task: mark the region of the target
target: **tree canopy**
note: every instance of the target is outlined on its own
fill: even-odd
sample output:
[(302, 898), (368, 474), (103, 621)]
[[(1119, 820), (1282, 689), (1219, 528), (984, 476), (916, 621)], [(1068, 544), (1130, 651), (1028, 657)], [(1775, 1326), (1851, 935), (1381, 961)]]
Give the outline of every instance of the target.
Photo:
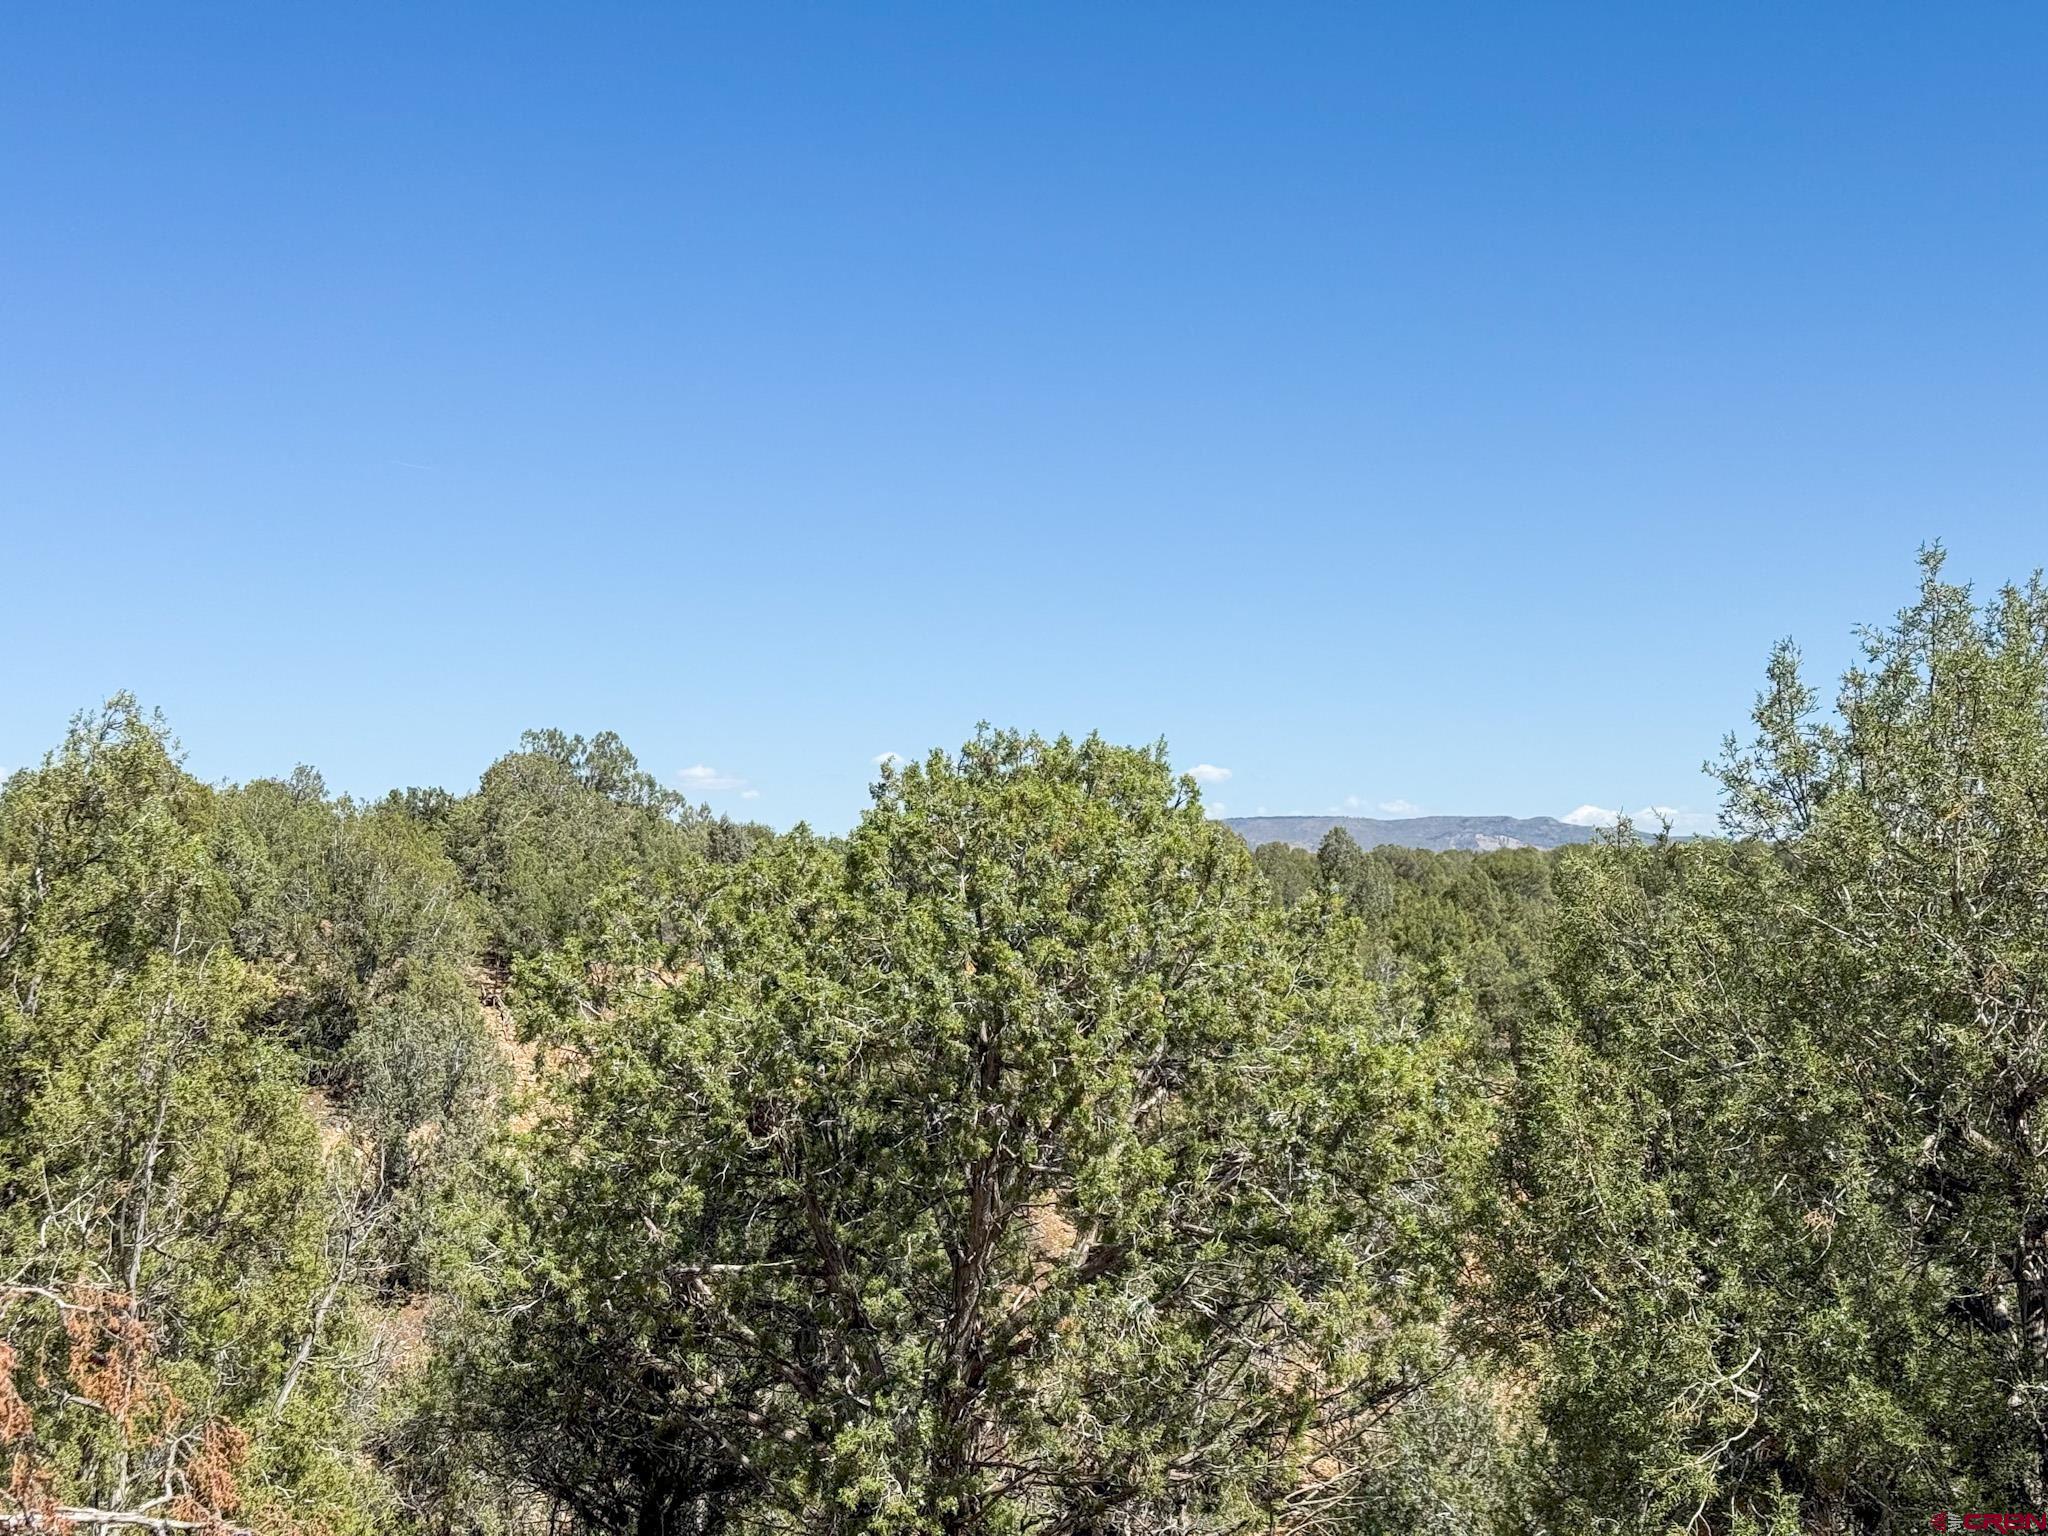
[(118, 695), (0, 788), (0, 1531), (443, 1536), (1366, 1536), (1420, 1530), (1721, 1535), (1922, 1529), (1932, 1515), (2048, 1509), (2048, 600), (2038, 580), (1980, 599), (1945, 579), (1939, 552), (1825, 707), (1789, 645), (1770, 657), (1751, 732), (1722, 750), (1725, 837), (1613, 836), (1556, 852), (1244, 847), (1159, 749), (995, 730), (880, 773), (867, 814), (840, 839), (731, 822), (665, 788), (614, 735), (531, 731), (472, 788), (336, 796), (312, 768), (237, 785), (193, 779), (163, 721)]

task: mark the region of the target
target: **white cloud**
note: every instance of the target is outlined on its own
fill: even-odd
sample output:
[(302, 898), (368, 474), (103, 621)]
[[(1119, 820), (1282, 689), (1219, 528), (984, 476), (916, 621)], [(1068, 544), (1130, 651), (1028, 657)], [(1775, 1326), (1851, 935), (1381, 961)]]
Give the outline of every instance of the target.
[(1424, 814), (1424, 807), (1398, 797), (1390, 800), (1379, 802), (1376, 808), (1384, 814), (1399, 817), (1414, 816)]
[(1637, 826), (1652, 830), (1668, 821), (1674, 834), (1704, 836), (1716, 834), (1720, 828), (1718, 814), (1665, 806), (1654, 806), (1641, 809), (1634, 817)]
[(884, 751), (874, 756), (871, 760), (875, 767), (884, 767), (902, 763), (906, 761), (903, 754), (893, 751)]
[(749, 788), (741, 791), (741, 798), (744, 800), (751, 800), (758, 799), (760, 795), (759, 789)]
[[(1647, 805), (1628, 812), (1629, 820), (1639, 832), (1653, 833), (1668, 822), (1675, 835), (1709, 835), (1717, 830), (1718, 822), (1714, 813), (1662, 805)], [(1584, 803), (1559, 819), (1567, 824), (1582, 827), (1613, 827), (1620, 818), (1620, 811)]]
[(1189, 770), (1189, 774), (1199, 783), (1208, 784), (1221, 783), (1229, 780), (1232, 776), (1232, 771), (1227, 768), (1205, 763), (1198, 763)]
[(748, 788), (748, 781), (740, 776), (723, 772), (704, 764), (696, 764), (681, 770), (677, 777), (685, 791), (696, 793), (716, 793)]
[(1228, 807), (1221, 801), (1210, 801), (1205, 804), (1204, 808), (1210, 819), (1223, 819), (1228, 813)]
[(1358, 795), (1347, 795), (1343, 801), (1345, 808), (1354, 810), (1362, 808), (1364, 804), (1363, 800)]

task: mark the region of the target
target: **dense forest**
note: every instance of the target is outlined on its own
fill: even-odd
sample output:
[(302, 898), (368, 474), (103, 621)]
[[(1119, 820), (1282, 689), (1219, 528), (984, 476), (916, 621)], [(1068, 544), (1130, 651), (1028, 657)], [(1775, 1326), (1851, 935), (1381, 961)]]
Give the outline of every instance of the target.
[(532, 731), (467, 793), (413, 787), (370, 802), (330, 794), (315, 770), (240, 785), (196, 781), (164, 722), (124, 695), (90, 711), (0, 794), (0, 1530), (454, 1536), (830, 1532), (904, 1536), (1222, 1536), (1226, 1533), (1921, 1530), (1936, 1511), (2048, 1509), (2048, 604), (2039, 580), (1980, 601), (1927, 556), (1918, 594), (1824, 700), (1788, 645), (1772, 656), (1752, 724), (1717, 756), (1726, 836), (1683, 840), (1625, 826), (1591, 846), (1474, 854), (1242, 845), (1158, 749), (984, 729), (958, 750), (883, 769), (861, 822), (841, 839), (732, 823), (667, 791), (615, 736)]

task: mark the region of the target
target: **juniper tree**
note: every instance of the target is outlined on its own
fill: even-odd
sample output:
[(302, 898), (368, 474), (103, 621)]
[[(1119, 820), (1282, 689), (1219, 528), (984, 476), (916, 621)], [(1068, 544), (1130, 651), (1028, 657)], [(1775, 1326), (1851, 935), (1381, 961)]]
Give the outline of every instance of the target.
[(1443, 1302), (1453, 1028), (1429, 1033), (1359, 975), (1353, 924), (1322, 901), (1276, 912), (1238, 839), (1204, 819), (1194, 787), (1155, 753), (985, 731), (959, 753), (884, 773), (871, 810), (840, 852), (799, 832), (695, 895), (617, 906), (599, 930), (525, 975), (547, 1012), (555, 1107), (527, 1144), (522, 1267), (493, 1366), (497, 1430), (540, 1452), (540, 1482), (599, 1529), (999, 1533), (1316, 1529), (1343, 1516), (1372, 1419), (1416, 1384)]
[(1567, 862), (1553, 1021), (1528, 1052), (1514, 1157), (1529, 1245), (1514, 1284), (1546, 1339), (1544, 1400), (1562, 1512), (1647, 1528), (1705, 1520), (1721, 1530), (1759, 1520), (1906, 1528), (1932, 1508), (2040, 1505), (2048, 1491), (2048, 1005), (2048, 597), (2037, 580), (1977, 607), (1967, 590), (1943, 581), (1938, 551), (1927, 556), (1918, 601), (1887, 628), (1871, 632), (1827, 719), (1788, 645), (1774, 654), (1751, 745), (1731, 744), (1720, 767), (1733, 844), (1613, 846)]
[(41, 767), (13, 775), (0, 798), (0, 1366), (0, 1455), (13, 1470), (0, 1518), (67, 1507), (207, 1520), (239, 1513), (274, 1529), (302, 1516), (339, 1531), (368, 1529), (377, 1511), (337, 1380), (322, 1373), (295, 1402), (280, 1401), (280, 1386), (304, 1341), (339, 1338), (345, 1306), (322, 1315), (317, 1302), (332, 1276), (321, 1246), (330, 1220), (318, 1131), (303, 1102), (301, 1065), (258, 1027), (267, 987), (229, 942), (235, 901), (211, 854), (219, 827), (216, 796), (181, 771), (163, 727), (123, 697), (81, 720)]

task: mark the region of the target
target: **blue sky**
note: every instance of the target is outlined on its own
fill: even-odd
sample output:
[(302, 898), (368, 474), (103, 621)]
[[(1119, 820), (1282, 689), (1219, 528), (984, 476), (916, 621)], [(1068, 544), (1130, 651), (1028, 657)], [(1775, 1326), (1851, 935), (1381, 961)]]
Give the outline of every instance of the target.
[(1908, 600), (1916, 545), (1939, 536), (1965, 577), (2018, 578), (2047, 558), (2048, 11), (2038, 7), (1221, 6), (1171, 5), (9, 6), (0, 32), (0, 766), (34, 761), (75, 709), (123, 686), (166, 709), (202, 776), (244, 778), (314, 762), (339, 789), (468, 783), (528, 725), (619, 730), (651, 769), (735, 813), (841, 829), (858, 814), (876, 755), (959, 743), (980, 721), (1168, 742), (1233, 814), (1380, 807), (1537, 815), (1582, 805), (1712, 807), (1699, 764), (1744, 716), (1772, 640), (1795, 634), (1824, 671), (1847, 658), (1850, 628)]

